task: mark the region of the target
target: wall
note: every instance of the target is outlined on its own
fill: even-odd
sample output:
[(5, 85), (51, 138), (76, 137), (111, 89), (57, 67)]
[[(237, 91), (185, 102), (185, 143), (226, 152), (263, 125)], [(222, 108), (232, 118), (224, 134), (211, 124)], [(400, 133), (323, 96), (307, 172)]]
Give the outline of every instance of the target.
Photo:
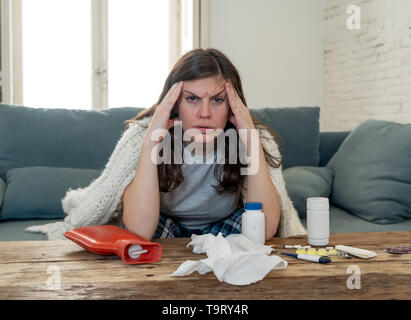
[(323, 20), (324, 0), (253, 0), (209, 0), (209, 46), (220, 50), (225, 53), (239, 70), (248, 105), (252, 108), (270, 107), (323, 106), (323, 42), (324, 18)]
[[(407, 123), (411, 123), (411, 0), (364, 0), (360, 1), (348, 0), (327, 0), (325, 4), (325, 29), (324, 62), (325, 79), (324, 86), (324, 106), (322, 110), (322, 130), (336, 131), (351, 130), (361, 122), (370, 118)], [(346, 11), (350, 4), (358, 5), (361, 10), (361, 30), (349, 30), (346, 26), (346, 21), (349, 16)]]

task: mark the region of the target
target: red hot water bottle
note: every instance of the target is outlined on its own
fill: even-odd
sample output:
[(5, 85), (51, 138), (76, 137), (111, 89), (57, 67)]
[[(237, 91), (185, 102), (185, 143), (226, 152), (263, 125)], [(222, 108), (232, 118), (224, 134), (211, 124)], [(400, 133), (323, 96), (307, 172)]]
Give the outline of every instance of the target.
[(127, 264), (137, 264), (157, 262), (161, 259), (162, 253), (162, 248), (160, 244), (151, 242), (138, 235), (119, 227), (111, 225), (96, 225), (92, 226), (80, 227), (64, 232), (65, 237), (73, 241), (85, 249), (99, 255), (118, 255)]

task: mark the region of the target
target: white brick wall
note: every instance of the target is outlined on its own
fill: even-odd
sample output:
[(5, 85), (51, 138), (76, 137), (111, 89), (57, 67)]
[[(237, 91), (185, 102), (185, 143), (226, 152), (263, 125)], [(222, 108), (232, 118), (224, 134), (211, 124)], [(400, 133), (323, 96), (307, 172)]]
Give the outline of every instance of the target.
[[(324, 105), (321, 110), (320, 131), (336, 131), (351, 130), (363, 121), (371, 118), (406, 123), (411, 123), (411, 0), (326, 0), (324, 13), (325, 25), (324, 66)], [(346, 25), (348, 6), (354, 4), (361, 8), (361, 30), (349, 30)]]

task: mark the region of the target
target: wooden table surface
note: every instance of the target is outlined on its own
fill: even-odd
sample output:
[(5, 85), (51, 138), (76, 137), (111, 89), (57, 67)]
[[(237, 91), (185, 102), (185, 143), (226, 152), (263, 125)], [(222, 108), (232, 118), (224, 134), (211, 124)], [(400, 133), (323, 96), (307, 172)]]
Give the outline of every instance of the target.
[[(202, 275), (195, 273), (182, 277), (168, 277), (186, 260), (204, 259), (205, 255), (193, 254), (191, 246), (187, 248), (189, 238), (154, 240), (162, 244), (163, 256), (159, 262), (151, 264), (127, 265), (117, 256), (98, 256), (85, 250), (69, 240), (53, 241), (30, 241), (0, 242), (0, 299), (161, 299), (184, 300), (189, 299), (238, 300), (262, 299), (266, 300), (293, 299), (411, 299), (411, 254), (396, 255), (385, 252), (386, 247), (402, 245), (411, 245), (411, 232), (383, 232), (374, 233), (331, 234), (329, 247), (340, 244), (372, 250), (378, 253), (377, 257), (369, 259), (333, 257), (331, 264), (321, 265), (282, 256), (289, 263), (287, 269), (278, 271), (272, 270), (262, 281), (246, 286), (235, 286), (219, 281), (212, 272)], [(283, 249), (283, 244), (293, 244), (308, 245), (306, 236), (287, 238), (275, 238), (265, 244), (274, 245), (275, 253), (296, 251)], [(347, 279), (354, 277), (350, 267), (360, 271), (360, 289), (348, 289)], [(60, 276), (61, 285), (60, 289), (48, 279)]]

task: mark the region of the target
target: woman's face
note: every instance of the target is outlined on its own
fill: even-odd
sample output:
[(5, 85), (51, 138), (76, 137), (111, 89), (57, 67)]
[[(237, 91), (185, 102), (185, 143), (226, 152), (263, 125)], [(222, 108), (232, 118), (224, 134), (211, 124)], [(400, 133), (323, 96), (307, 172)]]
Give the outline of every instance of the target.
[(214, 130), (219, 129), (224, 129), (231, 111), (226, 97), (225, 88), (225, 79), (220, 76), (214, 76), (210, 77), (189, 81), (184, 81), (180, 96), (177, 102), (177, 111), (182, 122), (182, 126), (183, 132), (192, 128), (198, 129), (201, 133), (195, 136), (193, 140), (196, 142), (207, 143), (215, 139), (215, 135), (206, 135), (206, 128), (210, 128)]

